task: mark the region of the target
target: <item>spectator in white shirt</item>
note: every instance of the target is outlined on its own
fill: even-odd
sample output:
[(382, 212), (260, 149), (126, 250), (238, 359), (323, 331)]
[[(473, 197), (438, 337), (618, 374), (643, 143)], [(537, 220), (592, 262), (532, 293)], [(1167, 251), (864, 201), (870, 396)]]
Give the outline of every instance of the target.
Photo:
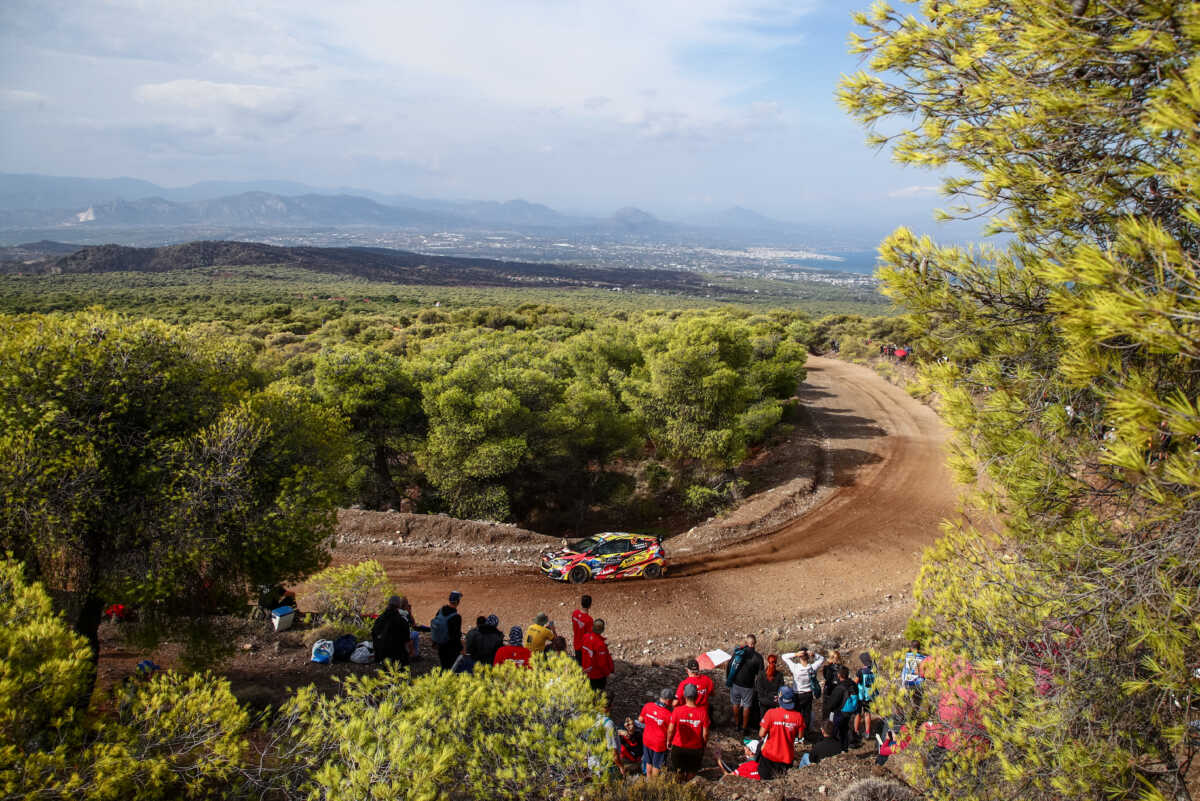
[(818, 682), (817, 675), (825, 660), (823, 655), (817, 654), (814, 659), (808, 649), (803, 647), (796, 652), (782, 654), (781, 657), (792, 673), (796, 694), (795, 709), (803, 715), (805, 730), (814, 728), (812, 719), (813, 689)]

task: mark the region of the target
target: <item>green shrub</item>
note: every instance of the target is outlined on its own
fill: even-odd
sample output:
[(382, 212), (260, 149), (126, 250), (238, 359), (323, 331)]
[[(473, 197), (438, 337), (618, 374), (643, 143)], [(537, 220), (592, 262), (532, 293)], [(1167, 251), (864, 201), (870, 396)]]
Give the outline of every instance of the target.
[(614, 788), (605, 788), (602, 793), (596, 793), (589, 797), (590, 801), (711, 801), (712, 797), (704, 787), (691, 783), (681, 783), (668, 773), (655, 777), (630, 780)]
[(481, 799), (558, 799), (576, 796), (605, 779), (592, 775), (587, 759), (607, 760), (597, 723), (598, 700), (572, 659), (556, 654), (527, 669), (508, 664), (462, 676), (439, 671), (412, 680), (408, 673), (391, 665), (372, 675), (346, 677), (341, 696), (325, 696), (312, 687), (303, 689), (282, 709), (271, 727), (256, 779), (258, 795), (338, 801), (423, 801), (446, 797)]
[(312, 577), (309, 582), (309, 593), (307, 601), (311, 608), (327, 622), (351, 623), (359, 626), (366, 615), (381, 611), (388, 597), (395, 593), (395, 588), (381, 565), (376, 560), (368, 560), (354, 564), (329, 567)]

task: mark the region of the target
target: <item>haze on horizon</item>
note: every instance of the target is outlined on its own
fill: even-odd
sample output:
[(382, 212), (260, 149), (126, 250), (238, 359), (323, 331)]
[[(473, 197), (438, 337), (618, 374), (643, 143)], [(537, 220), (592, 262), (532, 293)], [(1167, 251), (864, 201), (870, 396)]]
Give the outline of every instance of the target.
[(521, 197), (577, 213), (604, 214), (630, 204), (670, 218), (741, 205), (782, 220), (850, 224), (869, 218), (935, 230), (930, 211), (941, 204), (935, 174), (897, 167), (865, 145), (863, 132), (838, 109), (833, 95), (839, 76), (859, 68), (846, 49), (851, 10), (869, 3), (840, 0), (673, 0), (557, 3), (518, 0), (496, 5), (453, 0), (432, 5), (384, 0), (349, 0), (344, 3), (268, 0), (246, 5), (206, 0), (143, 3), (136, 0), (7, 0), (0, 8), (0, 171), (100, 177), (131, 176), (173, 187), (208, 180), (286, 179), (329, 188), (359, 187), (382, 193), (493, 200)]

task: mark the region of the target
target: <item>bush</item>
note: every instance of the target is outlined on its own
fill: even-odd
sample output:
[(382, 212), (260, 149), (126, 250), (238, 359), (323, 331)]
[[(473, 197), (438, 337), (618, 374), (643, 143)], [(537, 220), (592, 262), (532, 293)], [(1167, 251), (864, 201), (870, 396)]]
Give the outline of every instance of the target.
[(381, 565), (376, 560), (368, 560), (356, 564), (330, 567), (313, 576), (309, 583), (309, 601), (313, 610), (329, 622), (348, 623), (359, 626), (367, 615), (381, 611), (388, 597), (396, 591)]
[(597, 722), (598, 702), (585, 677), (567, 656), (553, 655), (526, 669), (507, 664), (464, 676), (440, 671), (415, 678), (391, 665), (372, 675), (347, 677), (340, 696), (326, 697), (311, 686), (300, 691), (280, 712), (271, 728), (256, 778), (258, 795), (286, 799), (314, 798), (368, 801), (432, 799), (449, 796), (477, 799), (558, 799), (578, 795), (605, 779), (591, 774), (588, 757), (608, 763)]
[(865, 778), (851, 784), (835, 797), (835, 801), (916, 801), (917, 796), (911, 789), (894, 781), (877, 778)]
[(711, 796), (705, 788), (692, 783), (681, 783), (668, 773), (652, 778), (640, 778), (626, 782), (614, 788), (605, 788), (603, 792), (589, 796), (590, 801), (711, 801)]

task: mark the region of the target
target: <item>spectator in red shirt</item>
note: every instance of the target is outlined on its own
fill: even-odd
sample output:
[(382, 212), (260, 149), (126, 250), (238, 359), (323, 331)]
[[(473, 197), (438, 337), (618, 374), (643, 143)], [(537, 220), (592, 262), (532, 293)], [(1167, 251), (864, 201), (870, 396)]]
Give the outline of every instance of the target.
[(596, 691), (601, 691), (605, 689), (607, 677), (614, 672), (614, 664), (603, 635), (605, 625), (603, 619), (598, 619), (593, 622), (592, 630), (584, 635), (580, 643), (581, 647), (581, 665), (585, 674), (589, 679), (592, 689)]
[(760, 782), (762, 778), (760, 774), (758, 761), (754, 759), (749, 747), (746, 747), (746, 755), (751, 758), (743, 762), (735, 768), (730, 767), (723, 759), (718, 749), (716, 749), (716, 760), (719, 767), (724, 775), (734, 775)]
[(671, 767), (686, 781), (697, 774), (701, 766), (710, 724), (707, 710), (695, 704), (698, 692), (694, 684), (684, 687), (684, 705), (676, 707), (673, 711), (668, 731), (671, 747)]
[(571, 615), (572, 631), (572, 647), (577, 663), (582, 664), (582, 642), (583, 636), (592, 630), (593, 619), (589, 613), (592, 600), (590, 595), (584, 594), (580, 600), (580, 608), (575, 610)]
[(672, 701), (672, 692), (670, 688), (665, 688), (660, 691), (658, 701), (646, 703), (640, 711), (637, 721), (644, 727), (643, 740), (643, 756), (642, 763), (644, 775), (657, 776), (665, 764), (668, 747), (668, 731), (672, 717), (671, 705)]
[(768, 711), (763, 717), (759, 732), (758, 768), (762, 778), (769, 779), (784, 775), (794, 762), (794, 753), (795, 741), (804, 731), (805, 721), (803, 715), (795, 710), (796, 702), (796, 693), (792, 687), (783, 687), (779, 694), (779, 706)]
[(531, 666), (532, 652), (523, 646), (523, 629), (519, 626), (515, 626), (510, 629), (508, 644), (498, 649), (494, 659), (494, 665), (499, 665), (505, 662), (514, 662), (527, 668)]
[(708, 710), (710, 697), (714, 690), (714, 682), (710, 677), (701, 673), (697, 659), (693, 659), (688, 662), (687, 669), (688, 677), (679, 683), (675, 696), (677, 706), (684, 702), (684, 690), (686, 686), (692, 685), (697, 687), (697, 705)]

